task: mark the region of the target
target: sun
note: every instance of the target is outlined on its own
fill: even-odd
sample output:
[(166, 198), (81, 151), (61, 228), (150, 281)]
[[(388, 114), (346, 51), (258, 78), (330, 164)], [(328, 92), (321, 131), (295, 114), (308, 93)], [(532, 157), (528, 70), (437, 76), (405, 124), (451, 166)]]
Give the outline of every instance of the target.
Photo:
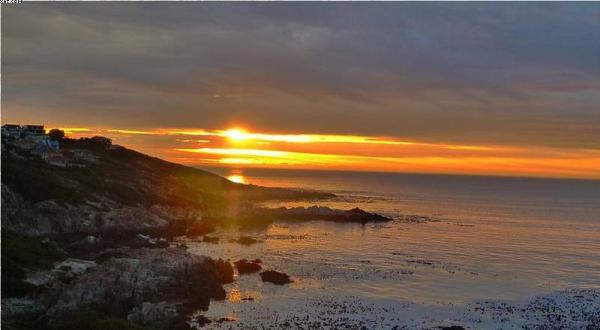
[(237, 128), (233, 128), (225, 131), (224, 134), (226, 136), (230, 139), (234, 141), (241, 141), (249, 139), (249, 135), (245, 130)]
[(245, 180), (244, 176), (240, 175), (234, 175), (236, 174), (227, 176), (227, 179), (232, 182), (237, 183), (243, 184), (246, 183)]

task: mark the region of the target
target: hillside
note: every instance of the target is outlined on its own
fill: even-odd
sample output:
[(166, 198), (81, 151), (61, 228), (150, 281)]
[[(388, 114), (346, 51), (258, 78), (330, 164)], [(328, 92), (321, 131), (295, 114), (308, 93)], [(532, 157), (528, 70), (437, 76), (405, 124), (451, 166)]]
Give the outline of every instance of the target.
[(67, 139), (61, 144), (70, 148), (87, 149), (99, 158), (97, 162), (81, 168), (75, 167), (65, 168), (49, 165), (38, 157), (26, 154), (15, 148), (5, 144), (2, 156), (2, 183), (31, 202), (54, 200), (60, 203), (79, 204), (89, 202), (97, 202), (108, 199), (120, 204), (132, 206), (138, 205), (149, 206), (159, 204), (207, 209), (219, 208), (233, 201), (255, 201), (271, 199), (291, 199), (331, 197), (330, 194), (306, 191), (263, 187), (234, 183), (209, 172), (169, 162), (122, 147), (104, 148), (82, 140)]
[[(210, 299), (224, 299), (225, 292), (221, 285), (233, 281), (233, 271), (230, 262), (192, 255), (173, 238), (184, 236), (194, 239), (223, 227), (265, 226), (275, 221), (307, 221), (366, 222), (387, 221), (391, 219), (357, 209), (345, 211), (323, 207), (268, 209), (256, 206), (256, 202), (273, 199), (317, 199), (335, 197), (330, 193), (277, 188), (270, 188), (234, 183), (209, 172), (172, 163), (125, 148), (112, 145), (108, 139), (97, 137), (77, 139), (62, 139), (60, 150), (39, 150), (29, 147), (31, 141), (24, 140), (2, 141), (2, 323), (8, 329), (62, 329), (66, 328), (137, 329), (146, 325), (161, 329), (188, 328), (187, 321), (197, 309), (206, 309)], [(239, 243), (254, 242), (252, 238), (240, 236)]]
[(257, 202), (272, 199), (309, 199), (330, 198), (332, 194), (310, 191), (276, 188), (270, 188), (234, 183), (209, 172), (161, 160), (123, 147), (106, 144), (104, 140), (83, 138), (78, 140), (68, 139), (61, 140), (61, 150), (75, 151), (85, 154), (89, 161), (77, 163), (78, 166), (63, 167), (51, 165), (38, 153), (23, 149), (16, 144), (2, 142), (2, 227), (22, 235), (33, 236), (76, 233), (81, 234), (109, 233), (124, 236), (144, 233), (170, 237), (185, 234), (201, 234), (211, 230), (216, 225), (227, 223), (229, 219), (238, 219)]

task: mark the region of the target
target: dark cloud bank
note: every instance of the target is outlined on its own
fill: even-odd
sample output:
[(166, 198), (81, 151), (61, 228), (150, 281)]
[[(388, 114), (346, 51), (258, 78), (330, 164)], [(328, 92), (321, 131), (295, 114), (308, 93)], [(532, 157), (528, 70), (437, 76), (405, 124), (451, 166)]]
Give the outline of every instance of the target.
[(421, 140), (505, 144), (526, 144), (580, 148), (600, 148), (600, 3), (142, 3), (30, 3), (2, 8), (2, 99), (3, 121), (39, 118), (44, 122), (121, 127), (187, 127), (220, 128), (242, 123), (258, 130), (282, 132), (344, 133), (395, 136)]

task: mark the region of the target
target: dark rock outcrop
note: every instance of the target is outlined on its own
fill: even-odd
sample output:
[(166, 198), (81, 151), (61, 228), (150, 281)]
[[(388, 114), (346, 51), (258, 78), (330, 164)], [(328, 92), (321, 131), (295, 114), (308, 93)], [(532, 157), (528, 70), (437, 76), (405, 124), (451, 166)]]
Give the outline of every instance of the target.
[(202, 241), (206, 243), (217, 244), (219, 243), (220, 239), (221, 238), (214, 236), (216, 237), (206, 235), (204, 236)]
[(287, 274), (280, 272), (272, 270), (267, 270), (260, 273), (261, 278), (263, 282), (269, 282), (278, 285), (282, 285), (286, 284), (291, 283), (293, 282)]
[(252, 245), (260, 242), (260, 241), (251, 237), (247, 236), (242, 236), (237, 239), (233, 239), (229, 241), (231, 242), (238, 243), (244, 245)]
[(225, 261), (221, 259), (214, 260), (210, 259), (209, 263), (213, 266), (217, 273), (218, 277), (219, 283), (225, 284), (233, 282), (233, 277), (234, 273), (232, 265), (229, 261)]
[(374, 213), (367, 212), (359, 208), (355, 208), (350, 210), (344, 210), (334, 209), (327, 207), (311, 206), (309, 207), (298, 207), (288, 208), (284, 207), (276, 208), (263, 208), (259, 207), (250, 209), (244, 217), (244, 225), (250, 226), (255, 225), (264, 225), (269, 224), (275, 221), (312, 221), (317, 220), (324, 221), (348, 223), (387, 222), (393, 219)]
[(237, 269), (240, 274), (249, 274), (257, 272), (261, 270), (262, 269), (261, 265), (258, 262), (254, 261), (249, 261), (245, 259), (242, 259), (235, 262), (234, 263)]
[(190, 254), (178, 248), (144, 249), (123, 249), (113, 252), (114, 257), (108, 257), (106, 261), (75, 279), (68, 286), (57, 293), (57, 300), (46, 313), (51, 320), (67, 313), (78, 310), (93, 310), (117, 317), (125, 318), (136, 323), (157, 325), (162, 328), (167, 328), (174, 322), (181, 322), (181, 317), (186, 315), (197, 309), (207, 309), (210, 299), (225, 299), (225, 292), (220, 285), (232, 279), (232, 268), (228, 262)]

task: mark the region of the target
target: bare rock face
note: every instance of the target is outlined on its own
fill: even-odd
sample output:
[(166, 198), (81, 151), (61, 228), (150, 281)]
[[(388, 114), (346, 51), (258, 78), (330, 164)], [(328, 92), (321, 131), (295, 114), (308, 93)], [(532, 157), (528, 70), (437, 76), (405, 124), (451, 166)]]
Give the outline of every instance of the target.
[(167, 327), (171, 324), (171, 321), (179, 317), (176, 305), (165, 301), (162, 301), (157, 303), (145, 302), (134, 308), (128, 313), (127, 318), (130, 322), (146, 326), (150, 326), (162, 328)]
[(25, 236), (40, 236), (57, 234), (84, 233), (92, 234), (115, 233), (121, 235), (125, 233), (170, 233), (170, 231), (177, 231), (184, 232), (187, 225), (202, 222), (202, 216), (200, 211), (194, 209), (156, 205), (150, 207), (138, 206), (124, 206), (107, 199), (96, 202), (89, 202), (77, 205), (61, 204), (53, 200), (46, 200), (34, 203), (25, 200), (18, 194), (2, 183), (2, 227)]
[(255, 273), (261, 270), (262, 268), (259, 262), (253, 261), (249, 261), (245, 259), (240, 259), (242, 260), (239, 260), (234, 263), (240, 274), (248, 274)]
[(29, 217), (34, 225), (30, 227), (37, 230), (39, 235), (67, 232), (89, 232), (94, 231), (95, 227), (94, 219), (96, 212), (93, 207), (86, 205), (75, 206), (67, 205), (61, 205), (52, 200), (45, 200), (34, 204)]
[(89, 272), (84, 274), (73, 280), (71, 284), (61, 291), (56, 302), (47, 314), (50, 318), (66, 314), (73, 311), (89, 308), (114, 316), (123, 317), (142, 324), (156, 323), (163, 324), (177, 320), (196, 309), (207, 309), (210, 299), (225, 299), (225, 292), (221, 286), (223, 280), (219, 270), (225, 262), (221, 260), (215, 261), (206, 257), (189, 254), (184, 250), (175, 248), (153, 249), (126, 249), (120, 249), (121, 254), (102, 263)]
[(123, 232), (132, 232), (139, 231), (143, 232), (167, 227), (169, 224), (169, 220), (149, 211), (149, 210), (143, 207), (122, 207), (122, 208), (111, 210), (101, 215), (101, 219), (98, 224), (98, 230), (102, 232), (110, 231)]
[(154, 205), (149, 208), (149, 212), (153, 213), (161, 218), (174, 221), (184, 219), (189, 219), (193, 222), (200, 222), (202, 219), (202, 212), (197, 209), (180, 207), (160, 205)]
[(2, 221), (8, 220), (12, 220), (12, 219), (19, 211), (23, 206), (25, 202), (19, 195), (12, 191), (12, 190), (2, 182), (1, 187), (1, 191), (2, 213)]
[(49, 233), (58, 228), (58, 220), (59, 218), (62, 226), (68, 216), (65, 209), (54, 202), (48, 201), (33, 204), (25, 200), (17, 193), (4, 184), (2, 184), (2, 228), (11, 230), (17, 233), (29, 236), (37, 236)]

